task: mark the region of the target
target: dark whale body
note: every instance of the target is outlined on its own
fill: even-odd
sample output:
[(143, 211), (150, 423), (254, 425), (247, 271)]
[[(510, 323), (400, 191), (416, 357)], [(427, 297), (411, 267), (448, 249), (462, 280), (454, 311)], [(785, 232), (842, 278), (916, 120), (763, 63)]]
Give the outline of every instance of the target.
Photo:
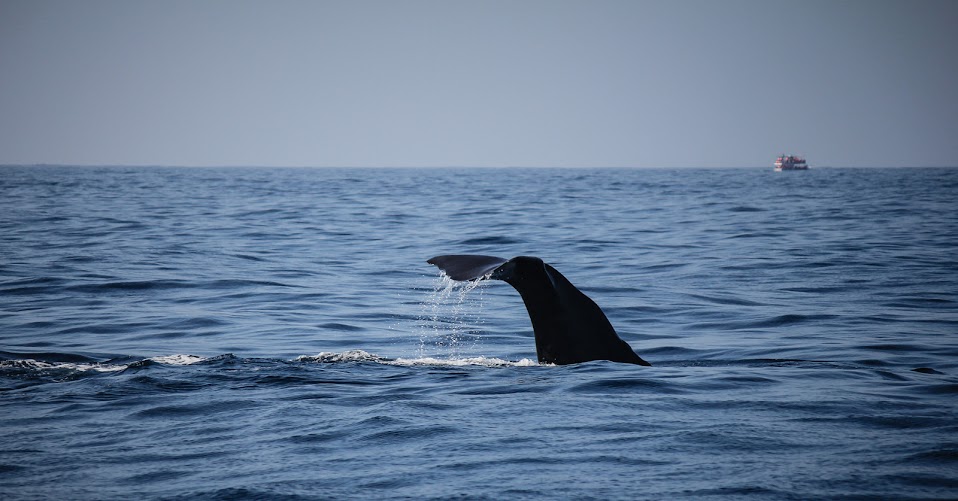
[(636, 354), (626, 342), (619, 338), (611, 324), (598, 306), (555, 269), (538, 258), (522, 256), (509, 259), (477, 255), (442, 255), (428, 260), (452, 279), (461, 281), (489, 279), (503, 280), (513, 286), (523, 299), (533, 325), (537, 355), (540, 363), (569, 364), (598, 360), (637, 364), (647, 366), (651, 365)]

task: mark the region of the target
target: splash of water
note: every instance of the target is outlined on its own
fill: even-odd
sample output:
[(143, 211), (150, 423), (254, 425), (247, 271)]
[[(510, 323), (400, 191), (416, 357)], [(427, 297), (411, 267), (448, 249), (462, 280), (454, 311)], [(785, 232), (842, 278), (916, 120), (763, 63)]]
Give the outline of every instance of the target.
[[(430, 295), (420, 303), (418, 359), (438, 357), (454, 359), (461, 359), (466, 351), (471, 351), (477, 348), (480, 339), (479, 330), (483, 322), (481, 314), (485, 281), (480, 280), (463, 282), (455, 281), (443, 274), (439, 276)], [(469, 294), (476, 289), (478, 294)]]

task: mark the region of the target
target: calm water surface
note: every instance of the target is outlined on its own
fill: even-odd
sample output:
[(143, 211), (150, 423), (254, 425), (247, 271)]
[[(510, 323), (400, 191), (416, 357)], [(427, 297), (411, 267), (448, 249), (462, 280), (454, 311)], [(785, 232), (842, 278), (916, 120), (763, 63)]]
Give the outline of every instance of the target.
[[(782, 173), (753, 169), (668, 170), (436, 169), (241, 169), (0, 167), (0, 461), (0, 489), (6, 499), (341, 499), (345, 498), (608, 499), (958, 499), (958, 169), (823, 169)], [(536, 363), (531, 326), (518, 294), (501, 281), (467, 288), (446, 281), (424, 260), (445, 253), (542, 256), (593, 299), (651, 368), (603, 362), (547, 367)]]

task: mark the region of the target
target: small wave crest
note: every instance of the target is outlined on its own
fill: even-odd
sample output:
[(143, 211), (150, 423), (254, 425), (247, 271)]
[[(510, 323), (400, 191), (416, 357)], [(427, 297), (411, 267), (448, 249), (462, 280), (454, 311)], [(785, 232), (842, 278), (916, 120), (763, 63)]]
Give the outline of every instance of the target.
[(122, 371), (128, 367), (124, 364), (94, 363), (54, 362), (40, 361), (32, 359), (21, 359), (19, 360), (8, 360), (0, 361), (0, 369), (12, 370), (28, 370), (44, 372), (51, 371), (86, 372), (111, 372)]
[[(203, 357), (185, 354), (174, 354), (140, 359), (130, 358), (123, 361), (85, 362), (46, 361), (29, 358), (0, 360), (0, 375), (17, 379), (37, 377), (42, 381), (52, 377), (54, 381), (71, 380), (106, 373), (120, 373), (128, 369), (137, 370), (155, 366), (186, 366), (234, 358), (231, 354), (212, 357)], [(302, 355), (295, 358), (292, 362), (327, 364), (367, 362), (391, 366), (414, 367), (463, 367), (468, 366), (491, 367), (526, 367), (539, 365), (536, 361), (528, 359), (513, 361), (492, 357), (479, 356), (446, 358), (434, 356), (421, 356), (410, 358), (386, 358), (359, 349), (340, 352), (322, 352), (316, 355)], [(273, 360), (278, 363), (288, 363), (281, 360)]]
[(154, 357), (147, 359), (153, 362), (166, 365), (190, 365), (208, 360), (206, 358), (193, 355), (179, 354), (174, 355)]
[(510, 361), (492, 357), (493, 358), (480, 356), (474, 357), (451, 359), (441, 359), (433, 357), (426, 357), (411, 359), (398, 358), (389, 362), (391, 365), (414, 366), (442, 366), (453, 367), (472, 366), (495, 367), (522, 367), (539, 366), (537, 362), (525, 358), (518, 361)]
[(329, 352), (322, 352), (316, 355), (302, 355), (295, 358), (294, 361), (299, 362), (331, 363), (354, 362), (382, 362), (386, 359), (362, 350), (349, 350), (341, 353)]
[(190, 365), (208, 360), (207, 358), (184, 354), (176, 354), (172, 355), (152, 357), (128, 363), (117, 363), (108, 361), (102, 362), (80, 362), (46, 361), (29, 358), (21, 359), (4, 360), (0, 361), (0, 370), (10, 370), (42, 372), (89, 373), (102, 373), (119, 372), (132, 367), (139, 367), (152, 364), (173, 365)]
[(525, 358), (518, 361), (510, 361), (492, 357), (481, 356), (457, 358), (443, 358), (424, 356), (413, 358), (401, 358), (391, 359), (372, 354), (362, 350), (349, 350), (341, 353), (329, 352), (322, 352), (316, 355), (302, 355), (293, 360), (300, 362), (323, 363), (370, 362), (396, 366), (423, 366), (446, 367), (480, 366), (487, 367), (519, 367), (538, 366), (537, 362)]

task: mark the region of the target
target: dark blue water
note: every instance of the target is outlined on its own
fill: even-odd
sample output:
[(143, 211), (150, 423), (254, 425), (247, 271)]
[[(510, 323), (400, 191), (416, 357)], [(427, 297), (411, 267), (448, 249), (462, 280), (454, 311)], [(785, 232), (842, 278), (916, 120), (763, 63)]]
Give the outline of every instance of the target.
[[(235, 498), (756, 499), (864, 498), (933, 499), (958, 498), (958, 169), (823, 169), (782, 173), (752, 169), (680, 170), (387, 170), (2, 167), (0, 171), (0, 487), (5, 499)], [(619, 332), (653, 368), (597, 361), (573, 366), (537, 365), (530, 324), (517, 292), (501, 281), (467, 289), (443, 280), (425, 259), (445, 253), (541, 256), (597, 302)]]

